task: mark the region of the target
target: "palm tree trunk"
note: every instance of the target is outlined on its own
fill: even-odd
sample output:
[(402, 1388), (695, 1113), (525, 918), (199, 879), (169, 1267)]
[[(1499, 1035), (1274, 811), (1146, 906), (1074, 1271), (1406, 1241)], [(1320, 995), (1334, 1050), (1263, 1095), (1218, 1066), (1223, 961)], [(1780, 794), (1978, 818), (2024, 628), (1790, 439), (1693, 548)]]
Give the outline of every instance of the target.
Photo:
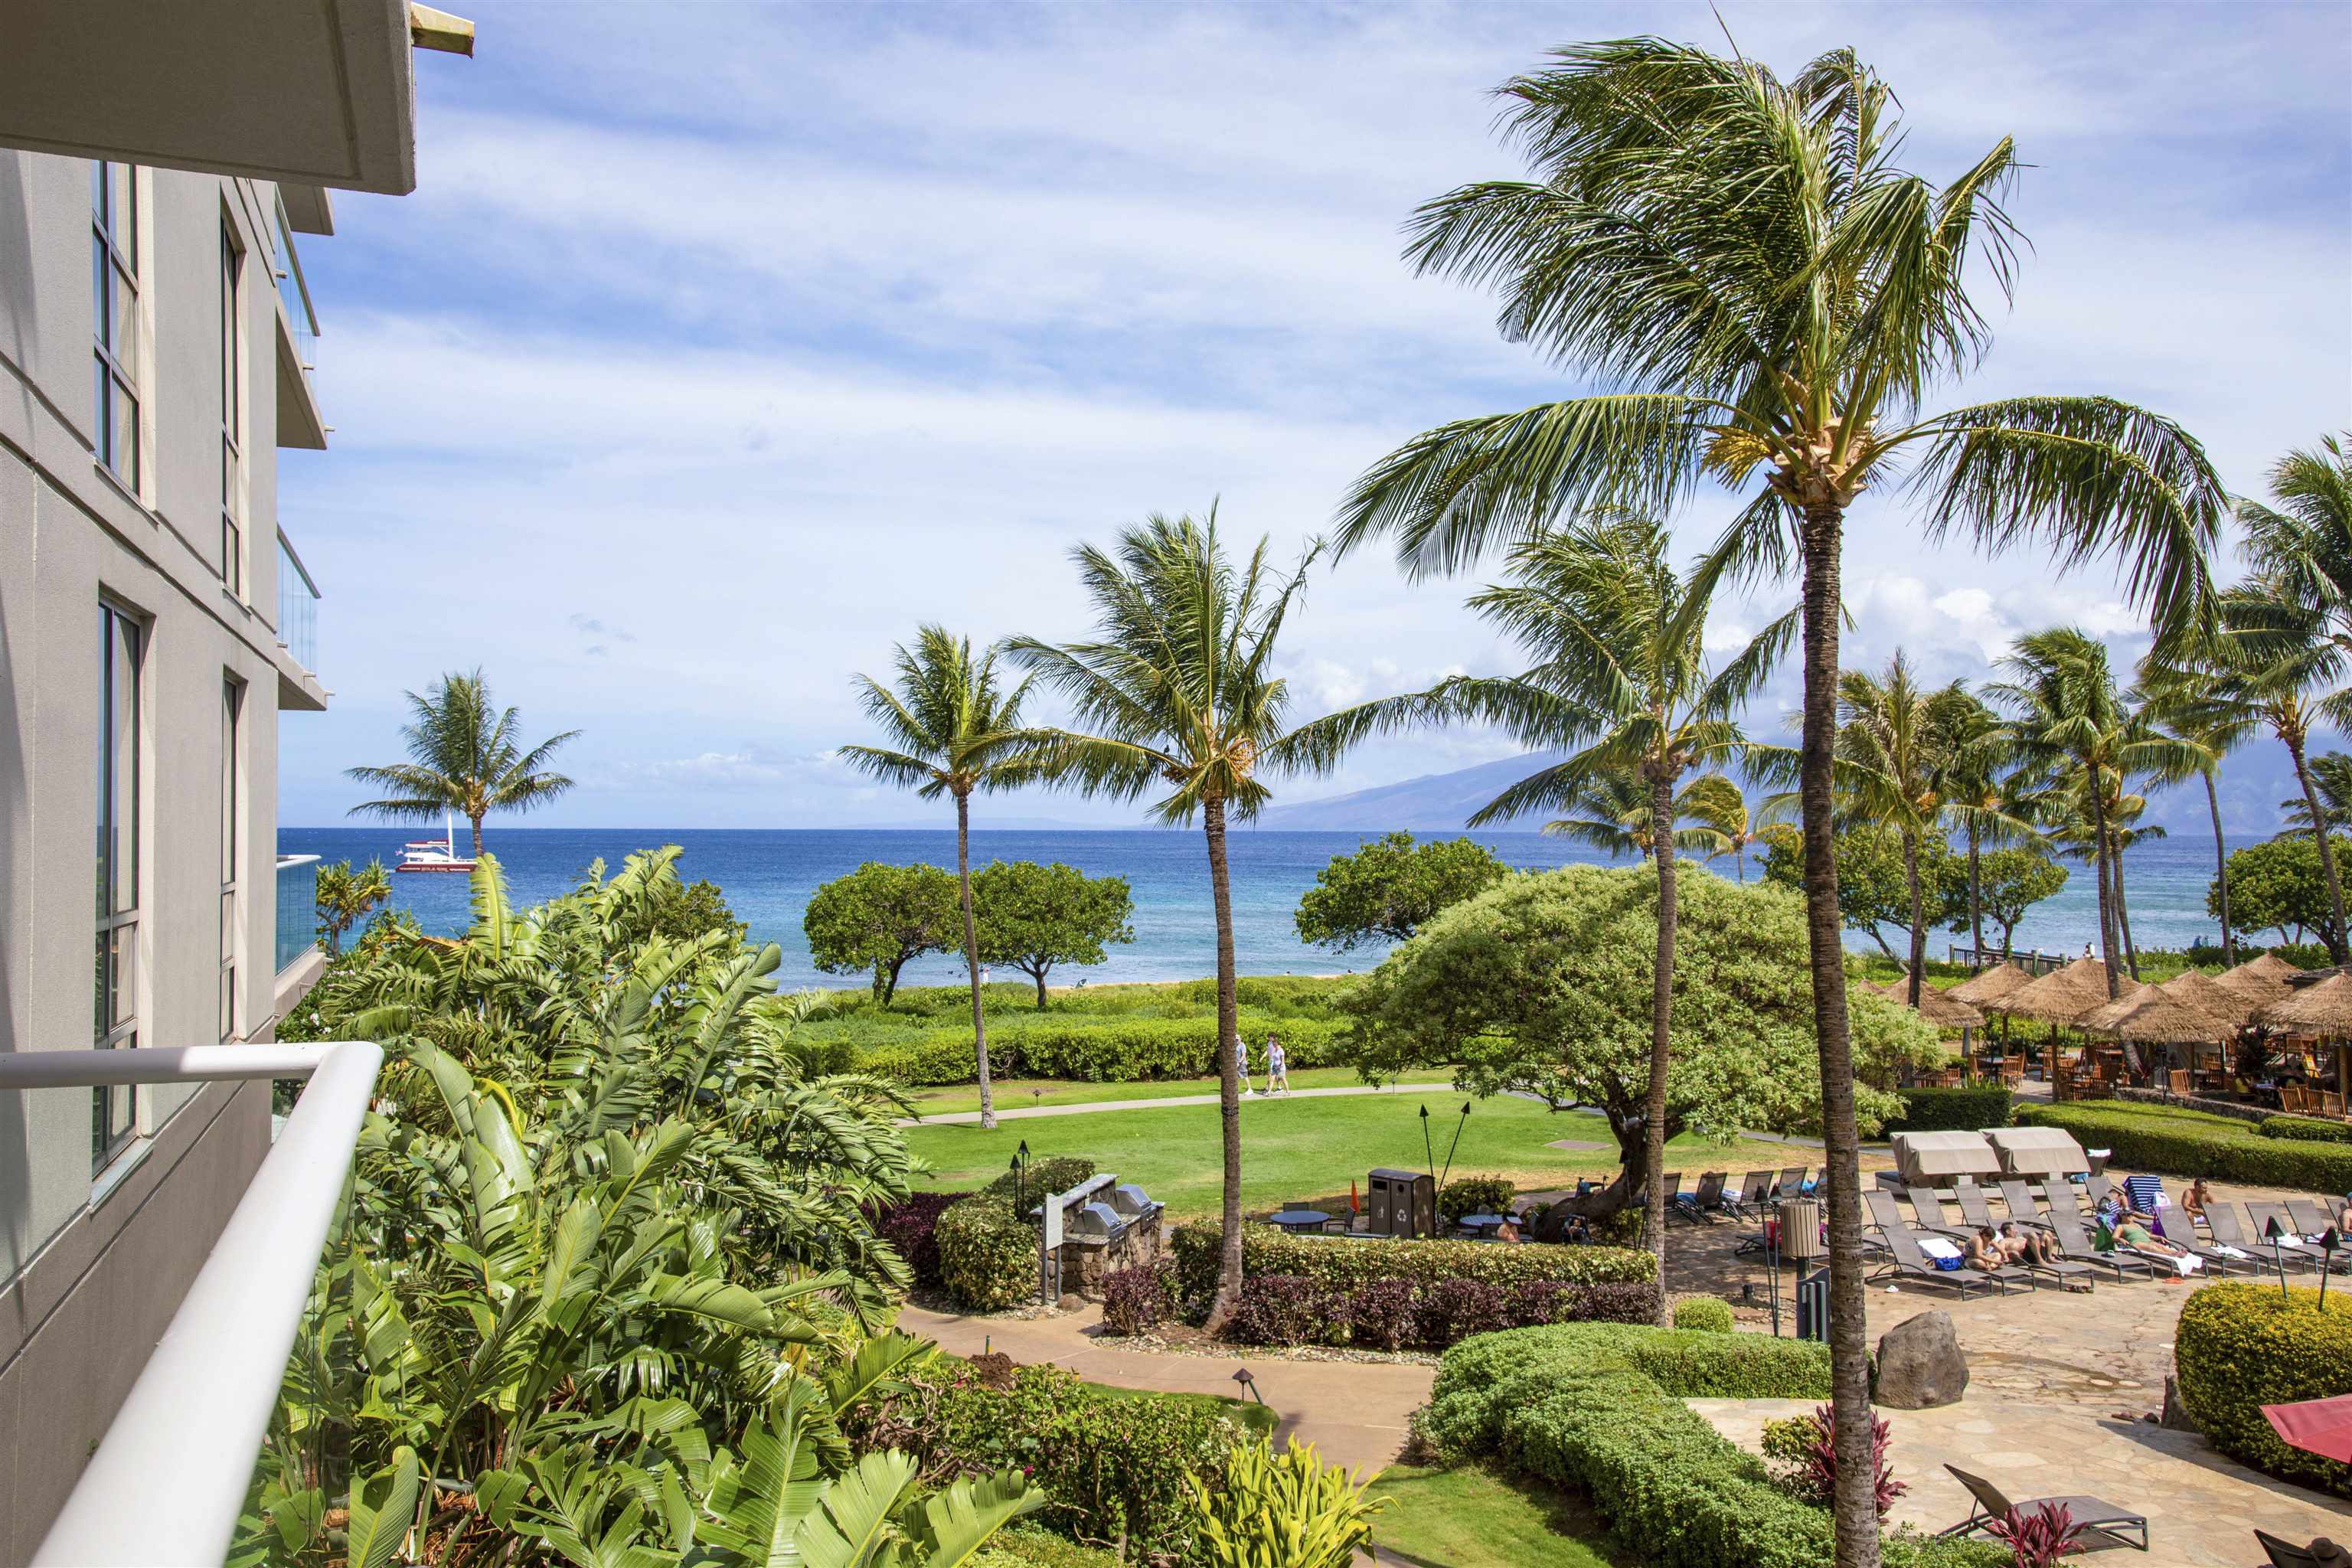
[(2112, 867), (2117, 922), (2129, 974), (2137, 982), (2140, 980), (2136, 947), (2128, 922), (2127, 900), (2126, 894), (2124, 863), (2124, 847), (2119, 838), (2111, 850), (2110, 862)]
[(2213, 829), (2217, 860), (2217, 889), (2224, 965), (2233, 967), (2236, 963), (2229, 908), (2229, 886), (2226, 847), (2219, 810), (2215, 770), (2209, 768), (2203, 773)]
[(1219, 1333), (1237, 1305), (1243, 1280), (1241, 1179), (1240, 1082), (1234, 1056), (1238, 1037), (1233, 927), (1225, 837), (1225, 806), (1222, 797), (1205, 801), (1203, 812), (1216, 928), (1216, 980), (1220, 1101), (1223, 1149), (1223, 1194), (1219, 1284), (1203, 1328), (1212, 1335)]
[(2299, 737), (2287, 742), (2300, 786), (2313, 824), (2321, 865), (2329, 896), (2334, 928), (2326, 933), (2331, 963), (2338, 967), (2347, 963), (2346, 938), (2346, 907), (2328, 831), (2328, 817), (2320, 804), (2305, 762), (2304, 746)]
[(2091, 769), (2089, 796), (2092, 821), (2100, 935), (2107, 996), (2112, 1000), (2119, 994), (2115, 925), (2108, 872), (2107, 837), (2104, 807), (2097, 768)]
[(482, 815), (469, 815), (469, 821), (471, 825), (473, 853), (475, 858), (478, 859), (483, 852), (482, 824), (484, 818)]
[(1879, 1568), (1881, 1553), (1875, 1501), (1854, 1082), (1841, 930), (1833, 834), (1832, 757), (1836, 736), (1836, 685), (1839, 665), (1842, 509), (1832, 502), (1806, 508), (1801, 537), (1803, 557), (1802, 635), (1804, 683), (1800, 785), (1810, 964), (1819, 1054), (1830, 1247), (1830, 1320), (1836, 1478), (1833, 1500), (1836, 1568)]
[(1670, 1029), (1678, 890), (1673, 843), (1673, 780), (1661, 769), (1652, 776), (1653, 853), (1658, 874), (1658, 911), (1651, 1053), (1645, 1107), (1644, 1163), (1648, 1197), (1645, 1218), (1646, 1244), (1655, 1258), (1660, 1285), (1658, 1324), (1663, 1328), (1671, 1324), (1665, 1291), (1665, 1215), (1668, 1199), (1663, 1177), (1670, 1047)]
[(1916, 831), (1906, 828), (1902, 834), (1911, 930), (1908, 949), (1909, 974), (1906, 988), (1906, 1003), (1916, 1010), (1919, 1005), (1925, 943), (1924, 910), (1918, 867), (1918, 837)]
[(1968, 825), (1968, 847), (1970, 931), (1972, 942), (1972, 968), (1982, 968), (1981, 889), (1979, 849), (1979, 829), (1972, 816)]
[(976, 927), (969, 858), (969, 794), (959, 793), (956, 796), (958, 826), (958, 862), (964, 947), (970, 983), (980, 1102), (980, 1125), (983, 1131), (996, 1127), (976, 941)]

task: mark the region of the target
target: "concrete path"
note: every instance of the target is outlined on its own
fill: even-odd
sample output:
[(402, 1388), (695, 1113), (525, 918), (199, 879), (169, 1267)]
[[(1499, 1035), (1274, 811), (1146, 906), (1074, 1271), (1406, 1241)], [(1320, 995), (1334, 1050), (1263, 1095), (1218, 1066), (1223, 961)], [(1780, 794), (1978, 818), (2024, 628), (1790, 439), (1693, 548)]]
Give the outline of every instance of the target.
[(908, 1331), (934, 1340), (951, 1353), (970, 1356), (990, 1347), (1021, 1363), (1055, 1363), (1092, 1382), (1129, 1388), (1236, 1396), (1245, 1394), (1234, 1373), (1246, 1366), (1255, 1381), (1258, 1396), (1281, 1415), (1276, 1441), (1293, 1434), (1317, 1446), (1325, 1460), (1370, 1476), (1391, 1464), (1404, 1441), (1409, 1415), (1427, 1401), (1435, 1368), (1415, 1364), (1289, 1361), (1272, 1357), (1237, 1359), (1126, 1350), (1098, 1344), (1099, 1308), (1055, 1318), (1023, 1321), (944, 1315), (909, 1307), (902, 1310), (898, 1323)]
[[(1027, 1107), (1001, 1107), (994, 1111), (998, 1121), (1050, 1117), (1169, 1107), (1211, 1106), (1221, 1102), (1217, 1093), (1202, 1093), (1145, 1099)], [(1244, 1100), (1269, 1102), (1281, 1100), (1343, 1097), (1376, 1094), (1427, 1093), (1449, 1086), (1425, 1083), (1385, 1086), (1357, 1085), (1302, 1089), (1272, 1095), (1258, 1093), (1244, 1096)], [(898, 1125), (977, 1125), (982, 1118), (977, 1110), (937, 1114), (901, 1121)]]

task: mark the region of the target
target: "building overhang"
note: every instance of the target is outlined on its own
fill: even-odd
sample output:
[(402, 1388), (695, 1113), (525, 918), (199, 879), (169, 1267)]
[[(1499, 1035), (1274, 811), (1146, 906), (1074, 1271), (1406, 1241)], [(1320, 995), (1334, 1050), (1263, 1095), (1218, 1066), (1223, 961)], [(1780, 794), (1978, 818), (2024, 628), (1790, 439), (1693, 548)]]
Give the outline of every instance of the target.
[(398, 0), (241, 0), (236, 5), (156, 4), (153, 0), (9, 0), (5, 47), (0, 47), (0, 144), (44, 153), (210, 172), (321, 190), (304, 215), (328, 224), (325, 187), (403, 195), (415, 184), (413, 37), (421, 47), (456, 48), (454, 24), (470, 47), (470, 26)]

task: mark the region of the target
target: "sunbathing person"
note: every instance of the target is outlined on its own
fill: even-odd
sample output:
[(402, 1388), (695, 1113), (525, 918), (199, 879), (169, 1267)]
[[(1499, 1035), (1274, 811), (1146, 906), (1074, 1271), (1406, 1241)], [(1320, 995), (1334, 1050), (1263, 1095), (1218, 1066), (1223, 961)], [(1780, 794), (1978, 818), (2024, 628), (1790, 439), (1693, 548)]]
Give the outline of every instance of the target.
[(2211, 1198), (2207, 1181), (2202, 1176), (2192, 1181), (2182, 1195), (2179, 1205), (2191, 1219), (2201, 1219)]
[(1995, 1244), (2009, 1261), (2031, 1265), (2057, 1263), (2063, 1257), (2053, 1237), (2036, 1227), (2021, 1232), (2014, 1221), (2003, 1221)]
[(2175, 1243), (2156, 1236), (2136, 1217), (2127, 1215), (2115, 1229), (2115, 1238), (2117, 1245), (2147, 1256), (2178, 1258), (2188, 1257), (2187, 1249)]
[(1968, 1240), (1963, 1260), (1967, 1267), (1990, 1273), (1996, 1271), (2009, 1261), (1990, 1227), (1979, 1226)]

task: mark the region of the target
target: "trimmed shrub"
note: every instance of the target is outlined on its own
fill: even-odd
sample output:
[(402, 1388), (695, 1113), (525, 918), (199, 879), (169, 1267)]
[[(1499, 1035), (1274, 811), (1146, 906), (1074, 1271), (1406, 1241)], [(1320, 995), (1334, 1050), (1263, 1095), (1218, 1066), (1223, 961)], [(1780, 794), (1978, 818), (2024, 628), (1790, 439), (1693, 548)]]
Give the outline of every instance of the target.
[[(992, 1070), (1005, 1078), (1044, 1078), (1087, 1081), (1130, 1081), (1212, 1076), (1218, 1072), (1217, 1024), (1213, 1017), (1088, 1016), (1079, 1019), (1013, 1016), (992, 1024), (990, 1033)], [(933, 1029), (914, 1039), (874, 1045), (856, 1056), (856, 1069), (907, 1086), (945, 1086), (975, 1081), (977, 1063), (972, 1035), (969, 1027)], [(1298, 1069), (1334, 1065), (1349, 1025), (1318, 1017), (1244, 1014), (1239, 1021), (1240, 1033), (1257, 1053), (1269, 1031), (1281, 1039), (1290, 1066)]]
[(941, 1283), (961, 1306), (975, 1310), (998, 1310), (1013, 1306), (1034, 1291), (1037, 1275), (1037, 1232), (1013, 1214), (1009, 1199), (985, 1193), (964, 1198), (941, 1213), (932, 1229)]
[(1110, 1272), (1102, 1278), (1104, 1327), (1110, 1332), (1123, 1336), (1147, 1333), (1167, 1317), (1169, 1306), (1167, 1282), (1160, 1267), (1144, 1265)]
[[(1449, 1456), (1494, 1455), (1529, 1475), (1587, 1495), (1624, 1542), (1640, 1543), (1643, 1562), (1660, 1568), (1830, 1568), (1835, 1559), (1831, 1518), (1771, 1484), (1762, 1462), (1727, 1440), (1682, 1402), (1692, 1395), (1825, 1398), (1829, 1373), (1825, 1346), (1758, 1336), (1580, 1324), (1485, 1336), (1446, 1354), (1418, 1431)], [(1891, 1568), (1995, 1568), (2009, 1562), (2008, 1550), (1979, 1542), (1934, 1541), (1899, 1531), (1885, 1541), (1885, 1559)]]
[(1446, 1347), (1472, 1336), (1516, 1327), (1510, 1310), (1512, 1292), (1504, 1287), (1476, 1279), (1444, 1279), (1424, 1287), (1418, 1296), (1416, 1322), (1420, 1343)]
[(2021, 1124), (2062, 1127), (2086, 1146), (2111, 1149), (2113, 1163), (2125, 1169), (2331, 1194), (2352, 1190), (2352, 1146), (2261, 1136), (2243, 1122), (2176, 1107), (2074, 1102), (2061, 1105), (2021, 1104), (2016, 1114)]
[(1708, 1297), (1694, 1297), (1678, 1302), (1673, 1310), (1673, 1326), (1679, 1330), (1721, 1333), (1735, 1332), (1735, 1321), (1729, 1306), (1718, 1299)]
[(2314, 1142), (2352, 1142), (2352, 1123), (2319, 1120), (2289, 1115), (2267, 1117), (2258, 1124), (2257, 1130), (2263, 1137)]
[(1416, 1289), (1409, 1280), (1383, 1277), (1364, 1282), (1347, 1300), (1347, 1313), (1352, 1342), (1368, 1348), (1393, 1352), (1410, 1342), (1417, 1325)]
[(992, 1561), (1001, 1568), (1120, 1568), (1118, 1558), (1110, 1551), (1081, 1545), (1041, 1529), (1025, 1524), (1015, 1524), (1000, 1531), (990, 1542), (982, 1557), (973, 1559), (973, 1568), (988, 1568)]
[(1437, 1215), (1450, 1226), (1469, 1214), (1503, 1214), (1517, 1190), (1513, 1183), (1500, 1176), (1469, 1176), (1452, 1181), (1436, 1195)]
[[(1472, 1279), (1503, 1286), (1546, 1279), (1579, 1285), (1654, 1280), (1656, 1258), (1645, 1250), (1601, 1247), (1528, 1244), (1511, 1246), (1454, 1240), (1367, 1240), (1332, 1237), (1292, 1237), (1269, 1226), (1247, 1225), (1243, 1233), (1244, 1273), (1306, 1274), (1350, 1290), (1373, 1279), (1400, 1278), (1423, 1288), (1447, 1279)], [(1213, 1291), (1217, 1274), (1219, 1235), (1217, 1225), (1201, 1220), (1178, 1226), (1171, 1238), (1182, 1294), (1202, 1300)]]
[(1331, 1289), (1318, 1280), (1294, 1275), (1258, 1275), (1245, 1278), (1226, 1331), (1228, 1336), (1243, 1342), (1270, 1345), (1325, 1342), (1347, 1326), (1347, 1317), (1336, 1309), (1339, 1304)]
[(908, 1264), (918, 1285), (935, 1288), (942, 1284), (939, 1251), (935, 1232), (938, 1220), (946, 1210), (968, 1195), (964, 1193), (915, 1193), (882, 1211), (876, 1229), (882, 1239), (890, 1244)]
[(2175, 1356), (2182, 1403), (2189, 1416), (2218, 1448), (2268, 1474), (2344, 1496), (2352, 1496), (2352, 1467), (2289, 1447), (2275, 1436), (2259, 1406), (2352, 1394), (2352, 1301), (2333, 1294), (2323, 1313), (2316, 1290), (2242, 1283), (2214, 1283), (2197, 1290), (2185, 1303), (2176, 1330)]
[(981, 1191), (1011, 1203), (1018, 1187), (1026, 1204), (1036, 1205), (1045, 1194), (1067, 1191), (1097, 1174), (1097, 1163), (1082, 1156), (1055, 1156), (1034, 1160), (1017, 1176), (1011, 1169), (999, 1175)]
[(1977, 1131), (2010, 1125), (2014, 1101), (2011, 1090), (1997, 1085), (1945, 1088), (1917, 1087), (1895, 1090), (1904, 1104), (1900, 1115), (1886, 1122), (1882, 1131)]

